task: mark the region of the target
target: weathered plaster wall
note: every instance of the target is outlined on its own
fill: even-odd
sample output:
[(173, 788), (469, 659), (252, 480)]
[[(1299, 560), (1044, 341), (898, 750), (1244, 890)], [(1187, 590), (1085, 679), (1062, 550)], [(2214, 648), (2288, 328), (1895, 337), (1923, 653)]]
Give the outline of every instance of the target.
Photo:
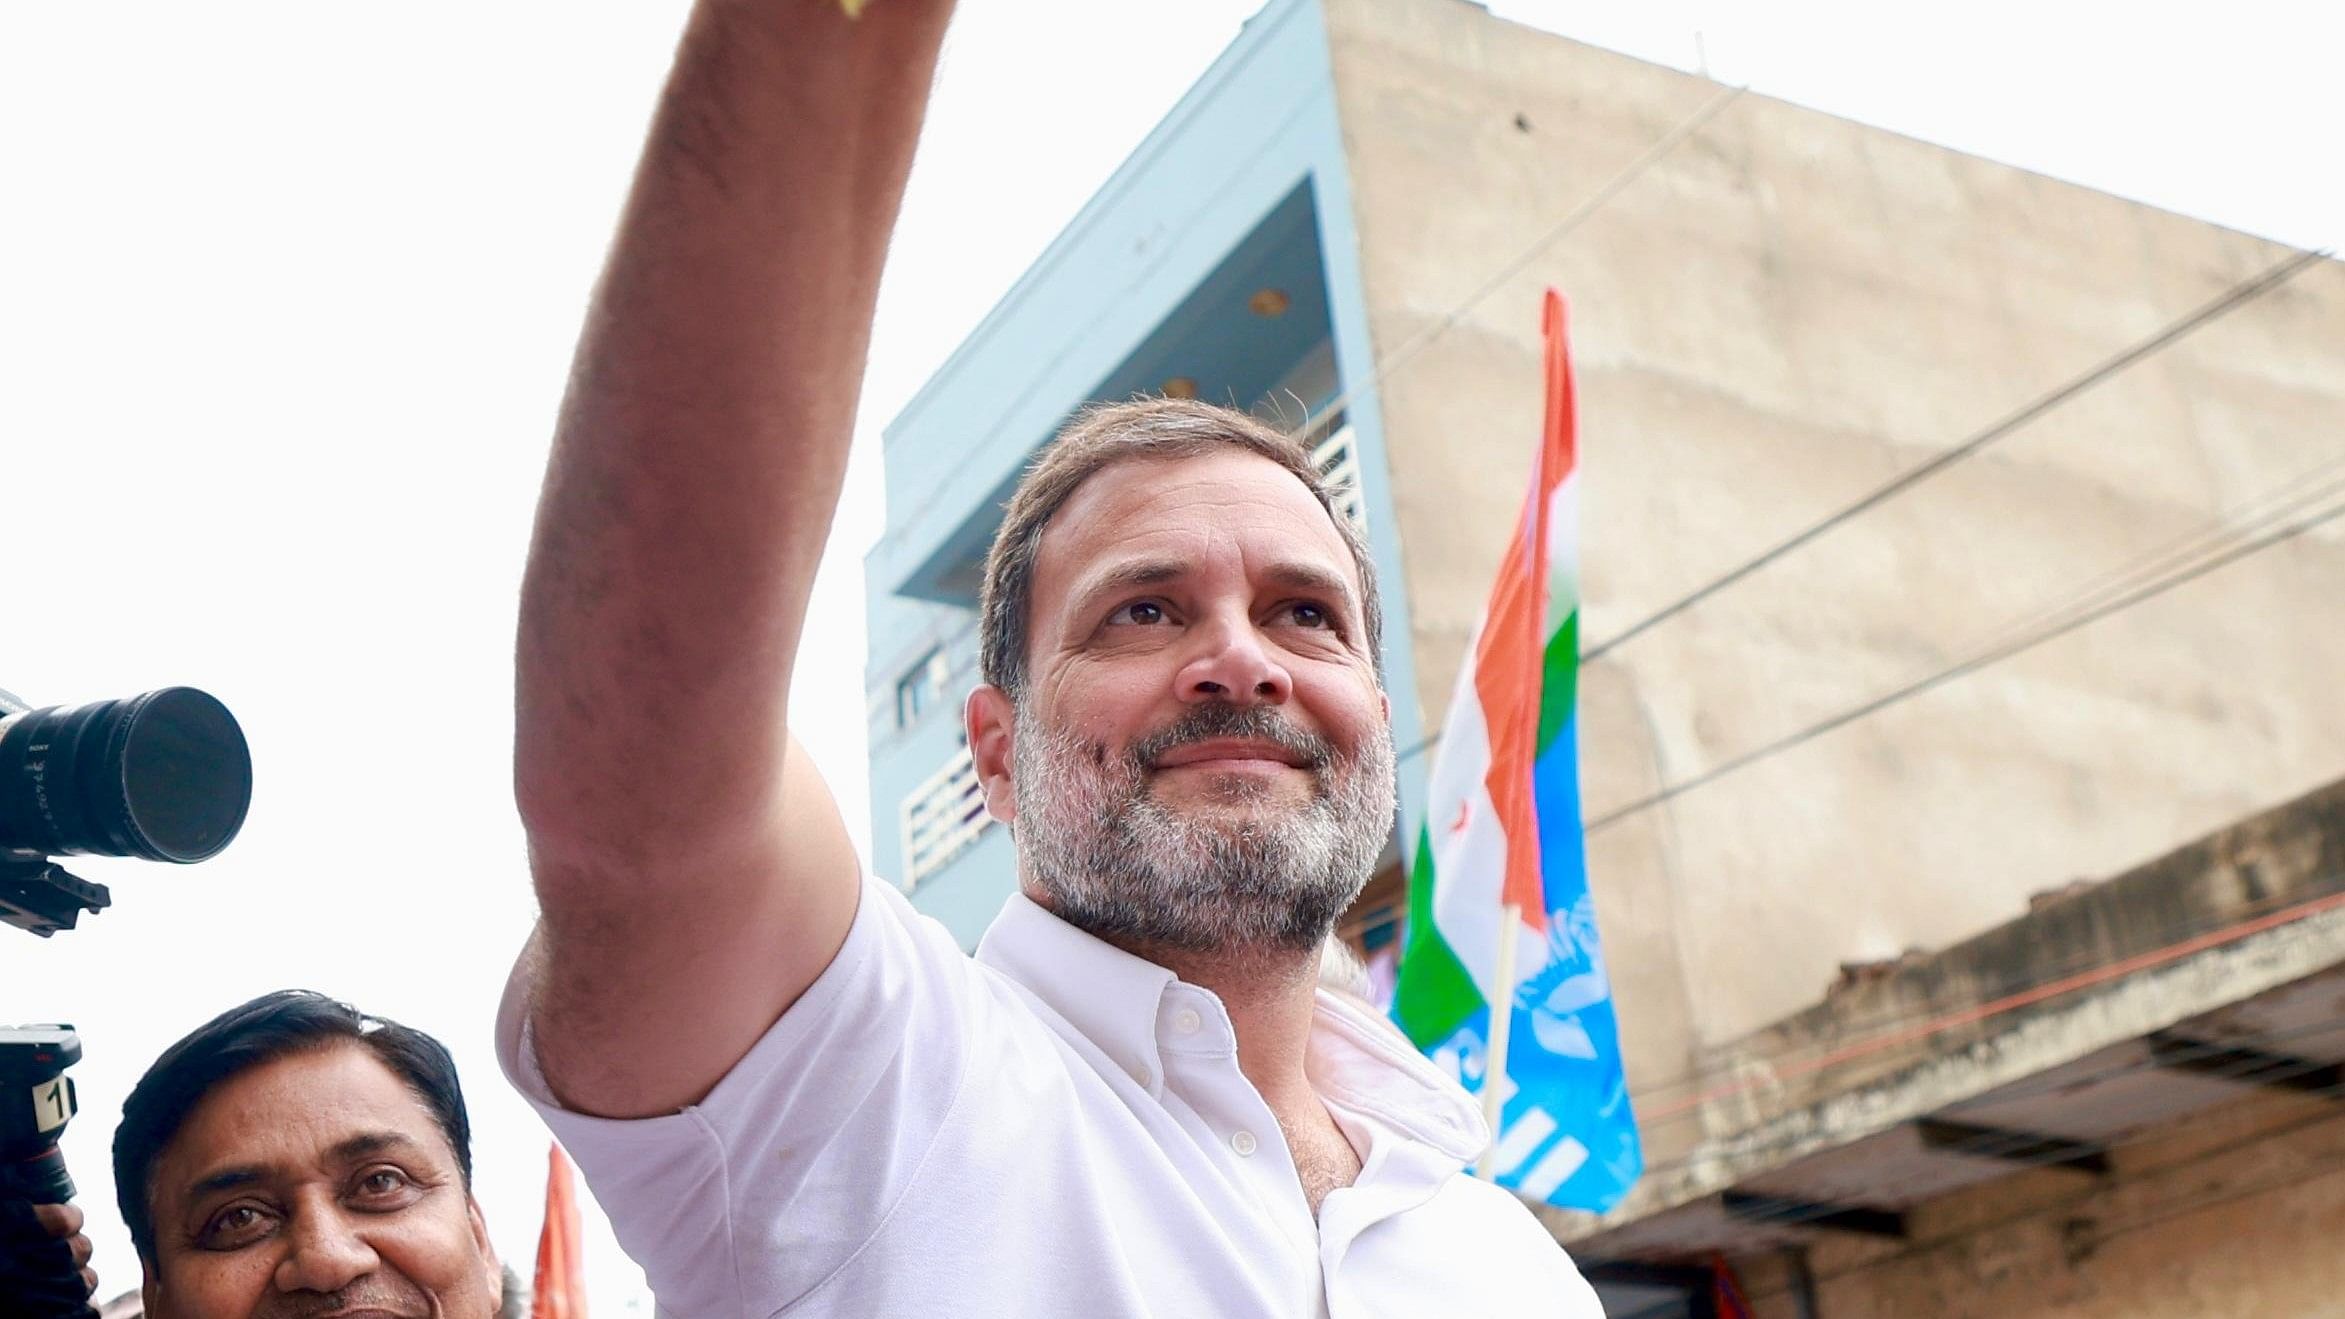
[[(2345, 1057), (2345, 788), (2342, 781), (2190, 844), (2117, 878), (2050, 901), (2021, 917), (1850, 990), (1741, 1041), (1697, 1119), (1707, 1140), (1685, 1157), (1654, 1160), (1628, 1200), (1600, 1219), (1548, 1208), (1540, 1211), (1559, 1236), (1601, 1257), (1650, 1258), (1746, 1249), (1749, 1235), (1716, 1235), (1713, 1195), (1732, 1187), (1799, 1200), (1906, 1207), (1942, 1193), (1883, 1136), (1929, 1117), (2120, 1144), (2191, 1106), (2220, 1102), (2159, 1069), (2145, 1040), (2157, 1034), (2311, 1058), (2308, 1084), (2325, 1084), (2317, 1066)], [(1666, 1106), (1648, 1105), (1639, 1115), (1651, 1126)]]
[[(2334, 1319), (2345, 1312), (2345, 1109), (2333, 1099), (2275, 1095), (2254, 1100), (2115, 1151), (2116, 1173), (2104, 1180), (2056, 1170), (2029, 1173), (1950, 1197), (1910, 1214), (1907, 1243), (1830, 1238), (1811, 1248), (1807, 1263), (1815, 1284), (1815, 1319), (2191, 1319)], [(1799, 1319), (1783, 1262), (1759, 1259), (1738, 1265), (1759, 1319)]]
[[(2345, 912), (2334, 903), (2345, 883), (2345, 780), (2220, 830), (2099, 884), (2041, 902), (2034, 910), (1932, 955), (1889, 970), (1735, 1043), (1731, 1056), (1760, 1083), (1704, 1116), (1709, 1128), (1729, 1132), (1867, 1087), (1905, 1085), (1917, 1068), (1999, 1039), (1991, 1054), (2032, 1048), (2042, 1052), (1996, 1065), (2025, 1074), (2208, 1011), (2214, 1006), (2324, 971), (2345, 959)], [(1796, 1065), (1912, 1023), (1956, 1019), (2018, 991), (2117, 964), (2133, 968), (2128, 974), (1846, 1058), (1827, 1068)], [(2304, 913), (2266, 930), (2168, 959), (2176, 944), (2291, 914)], [(2064, 1018), (2074, 1021), (2029, 1041), (2030, 1028)], [(2010, 1078), (1981, 1063), (1979, 1084)]]
[[(1537, 289), (1551, 282), (1571, 297), (1582, 403), (1586, 640), (1596, 644), (1889, 478), (1946, 450), (2289, 255), (2257, 239), (1750, 94), (1380, 381), (1422, 708), (1436, 726), (1522, 491), (1538, 420)], [(2345, 636), (2345, 524), (2325, 528), (1593, 835), (1590, 864), (1639, 1095), (1671, 1096), (1715, 1048), (1816, 1001), (1842, 962), (1943, 946), (2021, 913), (2030, 892), (2113, 873), (2345, 773), (2345, 694), (2333, 677)], [(1944, 665), (1984, 638), (2334, 457), (2345, 430), (2345, 268), (2329, 261), (1586, 669), (1582, 689), (1587, 814), (1592, 818)], [(1371, 324), (1380, 355), (1412, 340), (1720, 89), (1714, 84), (1508, 24), (1461, 0), (1326, 0)], [(1691, 1132), (1647, 1132), (1663, 1156)]]

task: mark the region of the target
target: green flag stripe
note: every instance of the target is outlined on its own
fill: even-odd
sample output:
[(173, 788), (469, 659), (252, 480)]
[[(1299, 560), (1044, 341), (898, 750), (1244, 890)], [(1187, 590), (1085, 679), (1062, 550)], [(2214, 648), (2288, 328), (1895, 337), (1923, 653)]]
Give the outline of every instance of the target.
[(1542, 756), (1569, 721), (1576, 705), (1576, 682), (1579, 657), (1577, 639), (1579, 615), (1576, 608), (1552, 635), (1545, 652), (1539, 726), (1536, 744), (1537, 754)]
[(1421, 1051), (1450, 1037), (1484, 1003), (1477, 985), (1438, 929), (1433, 910), (1435, 879), (1429, 827), (1422, 827), (1410, 877), (1407, 937), (1399, 967), (1392, 1014), (1407, 1036)]

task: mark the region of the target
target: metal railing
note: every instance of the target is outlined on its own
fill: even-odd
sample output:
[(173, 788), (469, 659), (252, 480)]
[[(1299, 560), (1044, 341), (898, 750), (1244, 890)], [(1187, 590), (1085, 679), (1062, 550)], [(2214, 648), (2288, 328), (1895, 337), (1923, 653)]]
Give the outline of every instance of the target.
[(1313, 462), (1336, 499), (1337, 505), (1357, 530), (1364, 536), (1367, 532), (1367, 518), (1357, 451), (1351, 426), (1347, 423), (1339, 426), (1312, 449)]
[(937, 772), (918, 785), (903, 801), (900, 817), (904, 873), (900, 884), (907, 893), (916, 889), (926, 878), (941, 870), (977, 840), (994, 820), (986, 811), (981, 783), (974, 768), (970, 749), (962, 744)]

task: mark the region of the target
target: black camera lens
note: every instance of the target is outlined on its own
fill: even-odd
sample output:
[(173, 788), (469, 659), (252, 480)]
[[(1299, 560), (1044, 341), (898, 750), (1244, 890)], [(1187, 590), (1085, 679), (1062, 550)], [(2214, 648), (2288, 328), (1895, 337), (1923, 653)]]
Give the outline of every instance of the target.
[(120, 700), (28, 711), (0, 721), (0, 845), (53, 855), (83, 853), (186, 863), (209, 858), (233, 840), (248, 810), (252, 783), (249, 750), (237, 721), (217, 699), (194, 688), (172, 687)]

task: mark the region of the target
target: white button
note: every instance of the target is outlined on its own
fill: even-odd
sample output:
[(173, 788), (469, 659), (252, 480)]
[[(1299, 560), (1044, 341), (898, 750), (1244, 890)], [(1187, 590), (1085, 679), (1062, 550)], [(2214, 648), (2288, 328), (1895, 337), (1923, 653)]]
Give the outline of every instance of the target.
[(1193, 1035), (1200, 1029), (1202, 1022), (1201, 1016), (1195, 1009), (1183, 1008), (1176, 1013), (1174, 1020), (1174, 1030), (1181, 1035)]
[(1153, 1075), (1150, 1069), (1144, 1066), (1140, 1066), (1133, 1069), (1132, 1076), (1135, 1081), (1141, 1088), (1146, 1089), (1152, 1087)]
[(1254, 1135), (1247, 1131), (1241, 1130), (1234, 1133), (1231, 1139), (1231, 1144), (1236, 1153), (1243, 1157), (1251, 1156), (1257, 1148), (1257, 1141)]

